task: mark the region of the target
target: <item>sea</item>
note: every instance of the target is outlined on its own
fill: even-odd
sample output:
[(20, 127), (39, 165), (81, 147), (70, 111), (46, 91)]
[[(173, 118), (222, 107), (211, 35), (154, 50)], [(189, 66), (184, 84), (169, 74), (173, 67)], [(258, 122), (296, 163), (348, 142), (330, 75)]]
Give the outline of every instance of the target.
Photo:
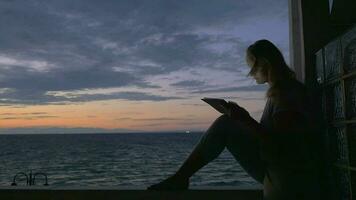
[[(159, 182), (173, 174), (181, 165), (196, 145), (203, 133), (184, 133), (161, 133), (155, 133), (79, 134), (28, 134), (0, 135), (0, 186), (10, 186), (16, 173), (22, 172), (27, 174), (44, 173), (48, 176), (48, 184), (52, 186), (136, 186), (145, 187)], [(225, 149), (220, 156), (205, 166), (190, 178), (190, 186), (258, 186), (259, 184), (246, 173), (230, 153)], [(26, 180), (24, 176), (19, 176), (15, 179), (18, 185), (26, 185)], [(44, 184), (44, 176), (36, 175), (36, 185)]]

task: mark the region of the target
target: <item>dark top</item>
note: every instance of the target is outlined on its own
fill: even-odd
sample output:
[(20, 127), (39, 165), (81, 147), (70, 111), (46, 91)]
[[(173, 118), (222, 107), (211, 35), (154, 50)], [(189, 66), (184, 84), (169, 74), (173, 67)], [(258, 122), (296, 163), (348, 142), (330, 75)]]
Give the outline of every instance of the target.
[[(260, 123), (268, 132), (268, 137), (263, 141), (261, 141), (261, 147), (260, 152), (261, 158), (267, 162), (267, 164), (274, 166), (297, 166), (300, 164), (305, 165), (306, 161), (312, 159), (313, 153), (310, 145), (311, 145), (310, 137), (315, 134), (312, 126), (313, 122), (312, 108), (310, 106), (309, 100), (304, 85), (298, 81), (295, 80), (282, 90), (279, 102), (275, 102), (270, 98), (268, 97)], [(277, 133), (273, 125), (273, 117), (277, 112), (290, 111), (299, 113), (302, 117), (299, 118), (298, 124), (300, 124), (300, 130), (296, 131), (292, 131), (289, 133)]]
[[(260, 140), (260, 156), (266, 165), (266, 175), (264, 179), (264, 199), (320, 199), (322, 193), (318, 160), (321, 156), (316, 150), (315, 146), (318, 134), (316, 121), (314, 109), (303, 84), (295, 80), (282, 91), (279, 103), (270, 98), (267, 101), (260, 123), (267, 131), (267, 136)], [(297, 130), (292, 130), (287, 133), (277, 132), (273, 125), (273, 117), (277, 112), (290, 111), (299, 113)]]

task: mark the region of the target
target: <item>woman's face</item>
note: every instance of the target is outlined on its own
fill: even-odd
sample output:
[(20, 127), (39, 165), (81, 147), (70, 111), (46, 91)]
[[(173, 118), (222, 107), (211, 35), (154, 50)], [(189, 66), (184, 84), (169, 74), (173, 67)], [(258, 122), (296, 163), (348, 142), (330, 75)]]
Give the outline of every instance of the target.
[[(267, 82), (267, 77), (264, 73), (263, 75), (262, 66), (255, 66), (256, 67), (256, 71), (255, 72), (251, 74), (256, 81), (257, 84), (263, 84)], [(247, 55), (246, 57), (246, 61), (249, 67), (252, 68), (254, 65), (255, 61), (256, 60), (254, 56), (250, 55)]]

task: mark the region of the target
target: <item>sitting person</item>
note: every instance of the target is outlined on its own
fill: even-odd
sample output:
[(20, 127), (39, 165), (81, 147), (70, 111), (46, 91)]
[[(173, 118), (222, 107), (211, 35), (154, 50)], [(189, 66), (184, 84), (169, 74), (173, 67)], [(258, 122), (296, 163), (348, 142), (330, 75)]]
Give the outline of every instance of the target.
[(246, 52), (246, 62), (251, 69), (248, 75), (253, 77), (258, 84), (268, 83), (269, 88), (266, 94), (267, 101), (260, 122), (255, 121), (245, 109), (232, 102), (228, 104), (227, 112), (216, 119), (204, 134), (189, 156), (175, 174), (161, 182), (148, 187), (151, 190), (161, 190), (188, 189), (190, 177), (201, 168), (217, 157), (226, 147), (247, 173), (264, 186), (264, 199), (314, 199), (321, 199), (320, 183), (317, 159), (319, 155), (313, 149), (313, 141), (315, 141), (315, 131), (313, 113), (306, 90), (305, 86), (295, 78), (295, 74), (287, 65), (282, 54), (276, 46), (267, 40), (260, 40), (249, 46)]

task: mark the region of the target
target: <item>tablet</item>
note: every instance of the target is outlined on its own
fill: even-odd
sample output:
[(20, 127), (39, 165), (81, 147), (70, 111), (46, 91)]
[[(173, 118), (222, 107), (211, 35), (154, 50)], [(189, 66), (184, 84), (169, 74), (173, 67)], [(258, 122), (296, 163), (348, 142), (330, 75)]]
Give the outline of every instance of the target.
[(225, 114), (225, 113), (227, 109), (228, 103), (223, 99), (215, 98), (211, 98), (204, 97), (204, 98), (200, 100), (202, 100), (210, 105), (214, 108), (219, 112), (223, 114)]

